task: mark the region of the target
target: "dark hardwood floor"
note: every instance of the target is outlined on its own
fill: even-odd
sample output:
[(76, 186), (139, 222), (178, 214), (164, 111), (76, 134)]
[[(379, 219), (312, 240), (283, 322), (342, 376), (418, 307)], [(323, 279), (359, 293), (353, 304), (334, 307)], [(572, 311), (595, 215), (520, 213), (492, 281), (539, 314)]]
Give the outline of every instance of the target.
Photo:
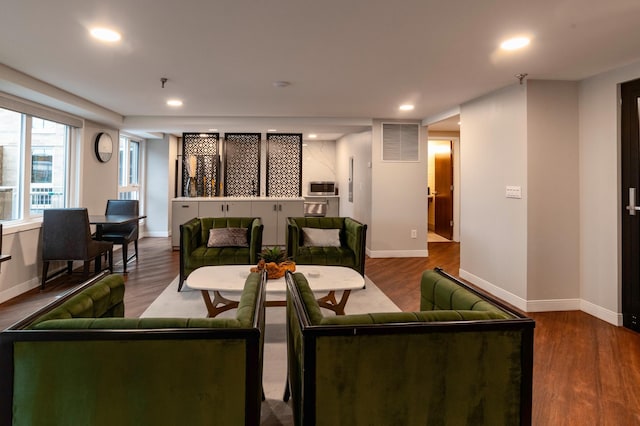
[[(536, 322), (534, 352), (533, 425), (640, 425), (640, 334), (621, 327), (616, 327), (582, 312), (566, 312), (529, 313)], [(419, 305), (419, 281), (422, 270), (439, 266), (455, 276), (459, 268), (459, 243), (429, 243), (429, 258), (366, 259), (366, 275), (404, 311), (418, 310)], [(138, 317), (160, 293), (178, 274), (179, 261), (177, 252), (171, 250), (169, 238), (145, 238), (140, 241), (139, 260), (129, 263), (126, 279), (127, 288), (125, 298), (126, 316)], [(35, 289), (0, 305), (0, 329), (4, 329), (24, 316), (49, 302), (81, 281), (81, 276), (75, 274), (70, 277), (64, 275), (51, 281), (44, 291)]]

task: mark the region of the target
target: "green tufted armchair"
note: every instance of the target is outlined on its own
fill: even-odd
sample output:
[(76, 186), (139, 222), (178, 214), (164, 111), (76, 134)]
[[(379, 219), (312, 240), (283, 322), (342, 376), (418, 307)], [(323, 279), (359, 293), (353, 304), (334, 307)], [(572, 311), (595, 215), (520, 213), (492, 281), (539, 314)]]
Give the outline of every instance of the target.
[(324, 315), (304, 275), (300, 273), (287, 273), (287, 323), (288, 379), (295, 426), (364, 425), (378, 426), (395, 425), (411, 426), (424, 425), (477, 425), (506, 426), (531, 424), (534, 321), (508, 308), (495, 299), (437, 269), (424, 272), (421, 281), (421, 310), (416, 312), (378, 312), (344, 315)]
[[(238, 217), (226, 217), (216, 218), (204, 217), (202, 218), (194, 218), (180, 226), (180, 274), (178, 292), (182, 288), (184, 281), (192, 271), (202, 266), (207, 266), (231, 264), (244, 264), (253, 265), (258, 263), (258, 255), (262, 248), (263, 225), (260, 218)], [(215, 247), (208, 247), (209, 233), (212, 228), (246, 228), (246, 244)]]
[[(366, 236), (367, 225), (348, 217), (289, 217), (287, 229), (287, 253), (296, 263), (306, 265), (318, 265), (341, 266), (349, 267), (357, 271), (364, 276), (365, 266)], [(323, 230), (338, 229), (339, 245), (317, 245), (305, 240), (305, 233), (302, 228), (325, 229)]]

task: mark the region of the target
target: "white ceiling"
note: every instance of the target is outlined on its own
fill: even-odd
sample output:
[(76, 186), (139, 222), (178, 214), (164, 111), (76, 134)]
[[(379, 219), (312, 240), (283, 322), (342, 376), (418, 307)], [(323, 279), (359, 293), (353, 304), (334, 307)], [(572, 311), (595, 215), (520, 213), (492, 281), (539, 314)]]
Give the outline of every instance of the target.
[[(346, 132), (366, 130), (373, 118), (424, 120), (455, 108), (463, 102), (508, 85), (517, 84), (516, 73), (528, 73), (528, 79), (561, 79), (578, 80), (640, 59), (640, 0), (490, 0), (269, 0), (160, 0), (0, 0), (0, 90), (132, 131), (180, 133), (184, 131), (264, 131), (273, 127), (279, 131), (316, 132), (320, 139), (333, 139)], [(87, 28), (98, 24), (115, 27), (124, 37), (118, 45), (105, 46), (87, 36)], [(533, 39), (528, 49), (510, 53), (499, 52), (498, 45), (506, 37), (527, 34)], [(23, 77), (22, 73), (90, 102), (68, 95), (60, 102), (39, 94), (38, 84)], [(184, 100), (183, 108), (172, 109), (164, 104), (172, 96)], [(398, 112), (399, 104), (415, 103), (415, 111)], [(271, 83), (282, 79), (292, 85), (279, 89)], [(165, 88), (161, 88), (160, 77), (168, 78)]]

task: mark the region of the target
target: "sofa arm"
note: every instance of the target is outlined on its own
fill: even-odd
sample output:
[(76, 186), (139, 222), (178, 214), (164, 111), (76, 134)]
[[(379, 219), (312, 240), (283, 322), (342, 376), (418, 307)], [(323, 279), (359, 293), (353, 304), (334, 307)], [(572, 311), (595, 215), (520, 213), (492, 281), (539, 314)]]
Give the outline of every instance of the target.
[(290, 217), (287, 220), (286, 245), (287, 256), (291, 259), (295, 261), (298, 254), (299, 245), (300, 239), (300, 229), (295, 219)]
[(359, 271), (364, 277), (366, 245), (366, 237), (367, 225), (359, 222), (351, 218), (347, 217), (344, 219), (345, 235), (345, 242), (348, 248), (349, 248), (355, 253), (355, 269)]
[(124, 317), (124, 299), (125, 285), (123, 276), (118, 274), (113, 274), (106, 276), (99, 281), (71, 297), (63, 303), (33, 320), (27, 328), (33, 328), (38, 324), (51, 320), (62, 319), (85, 318), (99, 318)]
[(187, 256), (202, 244), (201, 237), (201, 220), (198, 218), (194, 218), (180, 226), (180, 250), (181, 256)]
[(259, 258), (259, 254), (262, 249), (262, 242), (263, 230), (264, 226), (262, 223), (260, 218), (255, 218), (252, 222), (249, 228), (249, 232), (250, 264), (254, 265), (258, 263)]

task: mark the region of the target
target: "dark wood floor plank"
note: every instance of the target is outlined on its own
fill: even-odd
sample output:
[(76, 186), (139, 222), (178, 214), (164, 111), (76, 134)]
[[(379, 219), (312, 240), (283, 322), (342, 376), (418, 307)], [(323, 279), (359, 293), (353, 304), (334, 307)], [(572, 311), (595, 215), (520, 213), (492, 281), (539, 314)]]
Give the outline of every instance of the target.
[[(536, 322), (534, 349), (533, 425), (640, 425), (640, 334), (621, 327), (615, 327), (581, 311), (534, 313), (529, 314)], [(459, 269), (459, 243), (429, 243), (429, 258), (366, 259), (366, 275), (405, 312), (419, 309), (420, 275), (425, 270), (438, 266), (455, 276)], [(140, 241), (139, 260), (129, 263), (126, 279), (125, 307), (127, 316), (138, 317), (178, 274), (179, 262), (178, 252), (171, 250), (169, 238), (145, 238)], [(0, 305), (0, 330), (7, 327), (81, 282), (81, 275), (75, 274), (70, 278), (64, 275), (51, 281), (44, 291), (35, 289)]]

